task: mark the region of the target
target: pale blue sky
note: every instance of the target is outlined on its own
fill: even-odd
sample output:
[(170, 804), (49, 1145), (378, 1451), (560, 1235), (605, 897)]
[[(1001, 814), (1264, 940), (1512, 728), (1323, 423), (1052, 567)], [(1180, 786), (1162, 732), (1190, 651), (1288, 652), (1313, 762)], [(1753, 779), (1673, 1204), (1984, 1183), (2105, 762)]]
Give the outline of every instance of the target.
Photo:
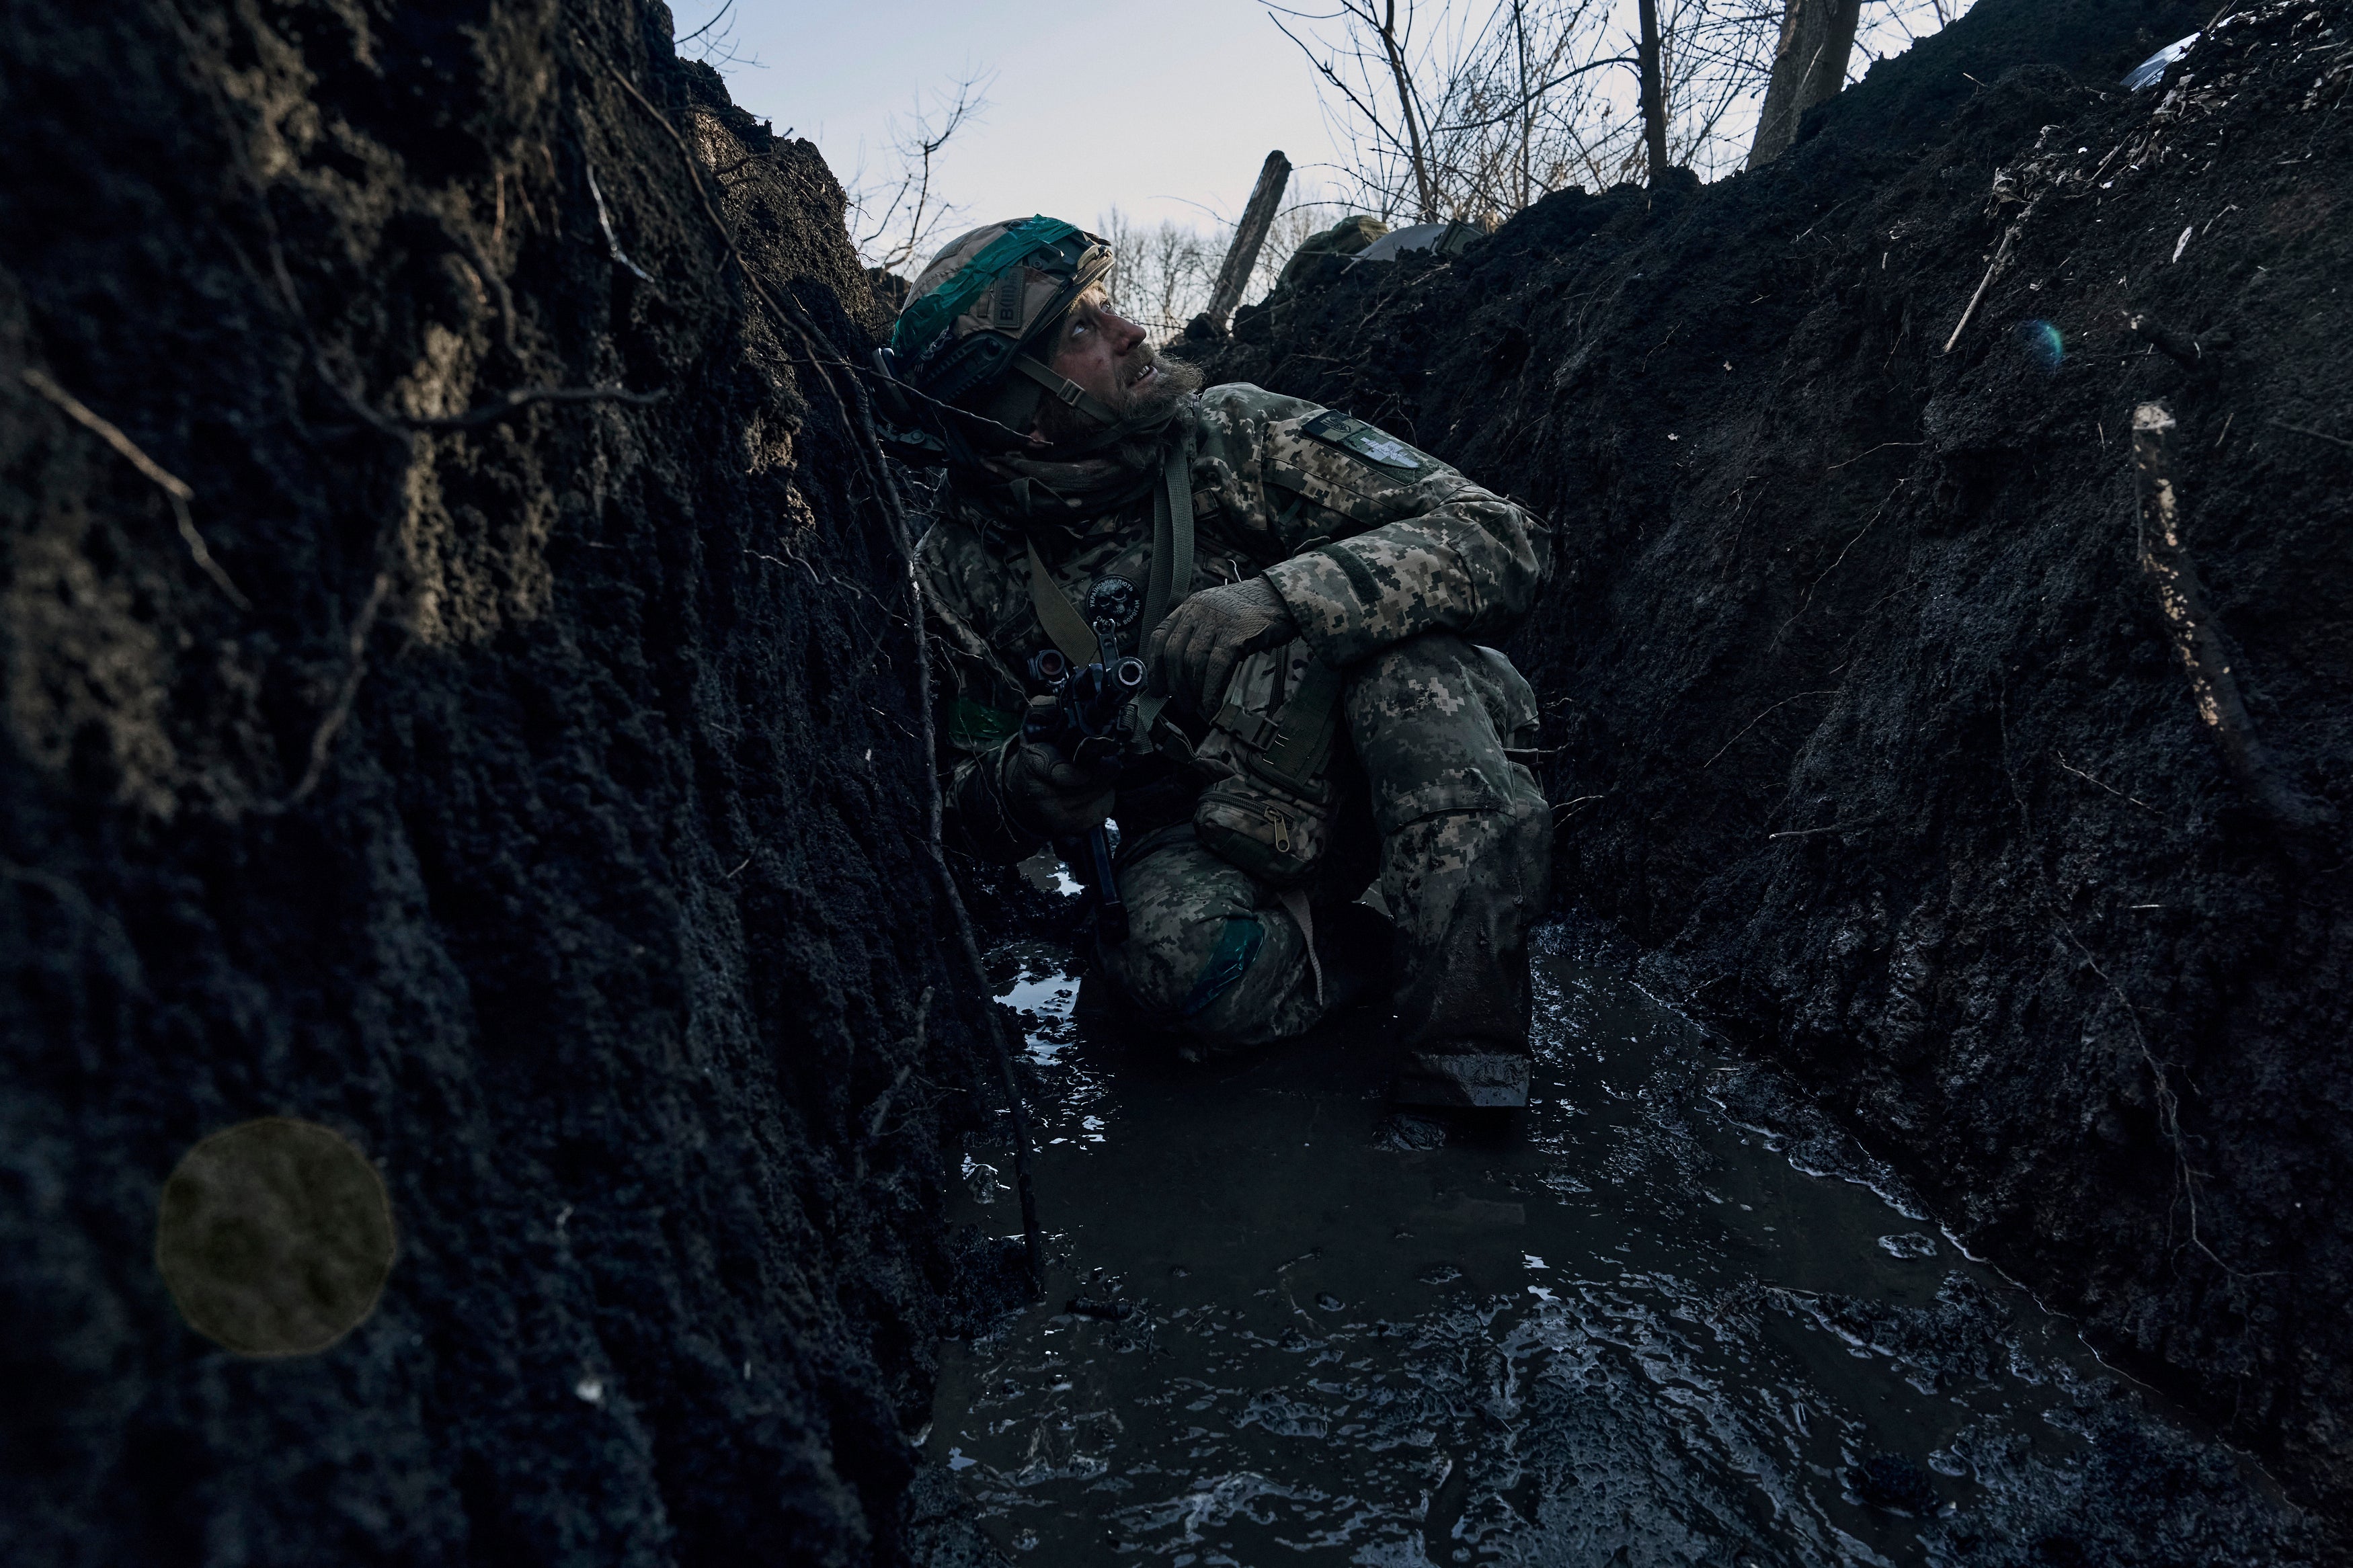
[[(936, 237), (944, 240), (966, 226), (1041, 212), (1092, 226), (1114, 205), (1147, 228), (1166, 218), (1192, 227), (1239, 216), (1267, 152), (1282, 148), (1295, 166), (1287, 201), (1315, 200), (1335, 184), (1326, 167), (1336, 156), (1310, 64), (1252, 0), (737, 0), (719, 66), (737, 103), (816, 142), (846, 186), (857, 181), (862, 146), (870, 184), (894, 171), (891, 122), (965, 74), (989, 74), (987, 110), (945, 150), (934, 186), (965, 216)], [(1915, 29), (1934, 30), (1937, 13), (1964, 13), (1971, 0), (1867, 0), (1853, 74), (1874, 55), (1901, 51)], [(671, 0), (681, 36), (708, 22), (724, 0)], [(1619, 4), (1610, 26), (1630, 37), (1631, 5)], [(1613, 95), (1630, 100), (1632, 82), (1612, 78)]]
[[(722, 68), (737, 103), (816, 142), (845, 184), (853, 177), (862, 140), (871, 170), (889, 167), (889, 119), (969, 68), (994, 71), (986, 118), (952, 143), (940, 176), (951, 198), (966, 205), (972, 224), (1040, 211), (1089, 226), (1112, 205), (1147, 223), (1237, 216), (1268, 151), (1281, 147), (1294, 164), (1293, 194), (1333, 155), (1308, 65), (1252, 0), (1029, 0), (1018, 5), (876, 0), (843, 5), (798, 0), (738, 0), (732, 46), (744, 59)], [(717, 0), (673, 0), (680, 32), (692, 31), (717, 9)]]

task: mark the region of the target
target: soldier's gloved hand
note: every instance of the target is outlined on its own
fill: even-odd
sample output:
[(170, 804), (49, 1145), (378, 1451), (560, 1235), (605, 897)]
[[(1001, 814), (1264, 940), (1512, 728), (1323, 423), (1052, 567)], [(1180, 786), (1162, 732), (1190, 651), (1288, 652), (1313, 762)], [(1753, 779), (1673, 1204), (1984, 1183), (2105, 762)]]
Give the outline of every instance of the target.
[(1111, 770), (1077, 765), (1063, 760), (1051, 747), (1016, 739), (1008, 745), (1000, 771), (1001, 798), (1008, 816), (1025, 831), (1056, 840), (1080, 837), (1107, 819), (1114, 805), (1115, 783)]
[(1151, 688), (1206, 718), (1217, 712), (1234, 666), (1246, 655), (1292, 639), (1298, 632), (1281, 596), (1264, 577), (1255, 577), (1194, 594), (1171, 611), (1153, 635), (1146, 659)]

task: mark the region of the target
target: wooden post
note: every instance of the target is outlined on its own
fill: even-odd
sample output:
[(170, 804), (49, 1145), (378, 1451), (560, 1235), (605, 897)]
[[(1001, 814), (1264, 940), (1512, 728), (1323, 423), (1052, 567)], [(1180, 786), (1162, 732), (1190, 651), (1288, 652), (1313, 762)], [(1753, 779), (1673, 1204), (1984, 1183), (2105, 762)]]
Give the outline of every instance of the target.
[(1240, 302), (1277, 211), (1293, 166), (1279, 149), (1269, 153), (1215, 282), (1206, 315), (1211, 326), (1222, 332), (1232, 311)]
[(1655, 187), (1663, 176), (1667, 167), (1666, 132), (1663, 72), (1657, 0), (1638, 0), (1640, 32), (1638, 59), (1641, 85), (1641, 105), (1644, 121), (1648, 163), (1648, 183)]
[(1748, 163), (1753, 169), (1771, 161), (1792, 144), (1804, 111), (1835, 96), (1842, 86), (1858, 25), (1861, 0), (1787, 0), (1780, 38)]

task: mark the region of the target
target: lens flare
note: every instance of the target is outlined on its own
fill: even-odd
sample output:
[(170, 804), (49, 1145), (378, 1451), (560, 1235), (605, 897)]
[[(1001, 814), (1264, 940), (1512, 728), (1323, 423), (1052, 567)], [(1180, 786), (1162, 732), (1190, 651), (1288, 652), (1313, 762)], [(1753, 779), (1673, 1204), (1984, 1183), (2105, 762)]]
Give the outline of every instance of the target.
[(2011, 333), (2034, 361), (2047, 372), (2055, 372), (2064, 360), (2065, 347), (2062, 333), (2054, 324), (2045, 320), (2032, 319), (2019, 322)]

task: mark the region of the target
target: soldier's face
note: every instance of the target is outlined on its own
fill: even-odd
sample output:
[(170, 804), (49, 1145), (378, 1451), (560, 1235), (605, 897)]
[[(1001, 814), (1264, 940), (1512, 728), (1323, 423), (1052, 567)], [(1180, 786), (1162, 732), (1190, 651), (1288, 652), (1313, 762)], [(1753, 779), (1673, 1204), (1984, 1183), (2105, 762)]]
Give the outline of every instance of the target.
[[(1110, 310), (1101, 289), (1091, 289), (1056, 328), (1049, 365), (1103, 402), (1124, 420), (1146, 420), (1175, 406), (1179, 399), (1201, 386), (1201, 374), (1191, 365), (1164, 358), (1149, 344), (1145, 329)], [(1081, 438), (1097, 432), (1100, 426), (1086, 416), (1051, 397), (1041, 399), (1033, 429), (1034, 437), (1048, 444)]]
[(1125, 412), (1140, 395), (1146, 395), (1162, 372), (1148, 344), (1145, 330), (1110, 310), (1098, 291), (1091, 290), (1074, 305), (1059, 327), (1050, 367), (1114, 408)]

